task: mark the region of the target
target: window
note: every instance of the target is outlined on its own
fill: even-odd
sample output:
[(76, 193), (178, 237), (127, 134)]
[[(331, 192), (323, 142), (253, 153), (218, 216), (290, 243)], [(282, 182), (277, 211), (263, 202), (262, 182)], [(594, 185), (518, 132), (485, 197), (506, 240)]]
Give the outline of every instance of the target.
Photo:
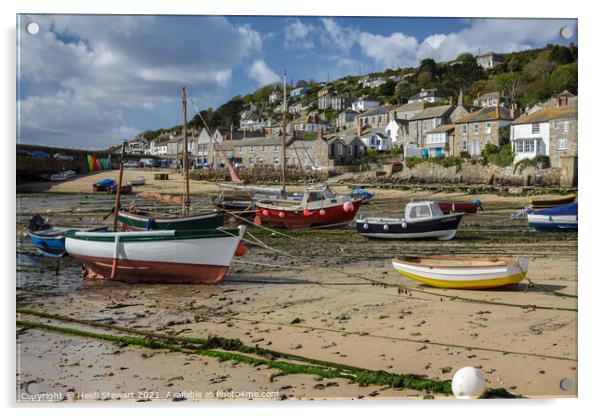
[(568, 148), (568, 139), (564, 138), (559, 138), (557, 141), (557, 150), (567, 150)]
[(569, 131), (570, 124), (568, 120), (563, 120), (563, 131), (564, 133), (568, 133)]
[(263, 145), (261, 147), (261, 152), (265, 152), (266, 151), (266, 147), (267, 146)]
[(352, 154), (352, 148), (353, 147), (349, 146), (347, 148), (347, 155), (351, 156)]
[(559, 128), (560, 124), (560, 120), (555, 120), (554, 122), (554, 126), (555, 128)]
[(430, 217), (431, 215), (429, 208), (427, 205), (423, 205), (419, 206), (416, 206), (411, 209), (410, 214), (410, 218), (423, 218)]
[(279, 163), (279, 158), (274, 158), (273, 161), (274, 165), (278, 165)]
[(255, 149), (255, 148), (254, 146), (250, 146), (249, 149), (249, 151), (250, 153), (254, 153)]
[(540, 132), (540, 124), (538, 123), (533, 123), (532, 126), (532, 134), (536, 134)]
[(468, 130), (468, 126), (465, 124), (464, 123), (461, 127), (462, 136), (463, 135), (467, 135)]
[(343, 155), (343, 146), (341, 144), (337, 144), (337, 154), (339, 155)]
[(463, 151), (467, 151), (468, 149), (468, 142), (466, 138), (463, 138), (461, 144), (461, 150)]
[(273, 152), (278, 152), (279, 149), (279, 145), (274, 145), (273, 148)]
[(473, 125), (473, 133), (476, 135), (480, 134), (479, 133), (479, 129), (480, 125), (477, 123)]
[(488, 121), (485, 125), (485, 132), (486, 134), (490, 134), (491, 132), (491, 123), (489, 122)]
[(238, 151), (241, 152), (242, 152), (242, 150), (243, 146), (239, 145), (238, 147)]

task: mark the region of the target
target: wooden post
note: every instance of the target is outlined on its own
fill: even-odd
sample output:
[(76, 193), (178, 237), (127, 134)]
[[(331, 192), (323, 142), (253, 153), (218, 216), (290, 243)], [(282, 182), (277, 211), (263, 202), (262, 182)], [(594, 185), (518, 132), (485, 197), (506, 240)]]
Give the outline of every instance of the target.
[(283, 131), (281, 149), (281, 170), (282, 192), (285, 193), (286, 191), (286, 144), (287, 122), (287, 108), (286, 75), (286, 70), (284, 74), (283, 93), (283, 111)]
[(113, 231), (117, 231), (117, 227), (118, 217), (120, 202), (120, 196), (123, 178), (124, 162), (125, 151), (127, 142), (125, 140), (122, 145), (122, 146), (119, 175), (118, 184), (116, 191), (114, 210)]
[(184, 168), (186, 185), (185, 200), (184, 199), (185, 206), (185, 215), (189, 215), (190, 204), (189, 181), (189, 168), (187, 140), (187, 109), (186, 102), (187, 100), (185, 86), (182, 89), (182, 101), (184, 122), (183, 123), (184, 145), (183, 154), (184, 164)]

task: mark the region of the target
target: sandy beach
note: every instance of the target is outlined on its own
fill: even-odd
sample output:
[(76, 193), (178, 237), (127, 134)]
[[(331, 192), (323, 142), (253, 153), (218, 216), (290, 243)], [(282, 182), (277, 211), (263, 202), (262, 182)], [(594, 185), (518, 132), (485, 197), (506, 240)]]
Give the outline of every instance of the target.
[[(224, 281), (216, 286), (130, 284), (82, 279), (78, 262), (65, 258), (57, 275), (53, 263), (38, 256), (21, 232), (29, 217), (37, 210), (56, 221), (98, 223), (111, 207), (113, 195), (92, 195), (92, 183), (107, 177), (116, 178), (116, 172), (101, 172), (58, 183), (28, 183), (17, 186), (17, 196), (17, 305), (37, 311), (177, 336), (202, 337), (213, 335), (240, 340), (245, 344), (349, 366), (401, 374), (414, 374), (433, 380), (450, 380), (457, 369), (470, 365), (483, 369), (490, 389), (501, 388), (525, 397), (577, 397), (577, 298), (551, 294), (577, 295), (577, 234), (537, 233), (530, 231), (525, 219), (511, 220), (511, 213), (527, 204), (525, 197), (502, 197), (491, 194), (477, 195), (387, 190), (377, 190), (374, 202), (361, 208), (359, 214), (400, 215), (409, 200), (470, 201), (479, 197), (486, 210), (464, 218), (455, 239), (448, 241), (375, 241), (359, 236), (352, 227), (344, 229), (285, 232), (288, 237), (251, 227), (248, 232), (273, 249), (249, 244), (246, 256), (237, 259)], [(29, 401), (31, 392), (62, 392), (61, 401), (126, 400), (172, 401), (182, 392), (198, 392), (184, 396), (185, 400), (250, 399), (244, 392), (257, 392), (253, 400), (365, 399), (454, 397), (417, 390), (370, 385), (362, 386), (345, 378), (328, 379), (308, 374), (282, 374), (270, 367), (170, 351), (134, 346), (18, 326), (17, 400)], [(530, 288), (526, 282), (496, 290), (450, 290), (427, 287), (395, 273), (390, 260), (404, 254), (467, 256), (527, 256), (530, 260), (528, 277), (538, 285)], [(171, 171), (169, 181), (155, 181), (151, 171), (124, 171), (126, 181), (143, 175), (148, 182), (134, 191), (161, 191), (179, 194), (183, 188), (182, 176)], [(197, 206), (209, 205), (209, 196), (218, 190), (214, 183), (191, 181), (191, 191)], [(82, 325), (19, 313), (17, 319), (63, 327), (86, 328)], [(560, 388), (562, 378), (572, 380), (569, 390)], [(348, 192), (347, 186), (336, 186), (337, 192)], [(136, 196), (125, 196), (126, 204)]]

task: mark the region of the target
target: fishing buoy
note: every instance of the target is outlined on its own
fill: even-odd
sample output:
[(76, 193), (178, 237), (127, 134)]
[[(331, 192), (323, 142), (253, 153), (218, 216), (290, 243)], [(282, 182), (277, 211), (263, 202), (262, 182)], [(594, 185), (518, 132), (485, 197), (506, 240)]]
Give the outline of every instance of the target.
[(278, 215), (279, 215), (280, 218), (284, 218), (285, 217), (285, 213), (281, 211)]
[(364, 223), (363, 228), (367, 230), (369, 227), (370, 226), (366, 223)]
[(322, 208), (319, 212), (320, 215), (322, 216), (326, 214), (326, 211), (323, 209)]
[(407, 223), (404, 221), (402, 221), (402, 228), (405, 228), (403, 229), (407, 228)]
[(386, 232), (389, 228), (388, 224), (384, 224), (383, 228)]
[(245, 242), (239, 242), (239, 243), (235, 251), (235, 256), (239, 257), (244, 255), (246, 253), (247, 249), (245, 244), (243, 243)]
[(306, 216), (310, 216), (311, 214), (311, 212), (309, 210), (305, 209), (303, 211), (303, 215)]
[(256, 215), (254, 218), (253, 223), (257, 225), (261, 225), (262, 221), (261, 222), (261, 217), (260, 217)]
[(354, 206), (352, 202), (348, 201), (343, 204), (343, 210), (346, 212), (351, 212), (354, 208)]
[(263, 209), (262, 211), (262, 215), (266, 217), (269, 217), (269, 211), (267, 209)]
[(480, 397), (485, 393), (487, 385), (483, 372), (481, 370), (471, 366), (460, 368), (455, 374), (452, 380), (452, 391), (456, 398), (461, 399), (475, 399)]

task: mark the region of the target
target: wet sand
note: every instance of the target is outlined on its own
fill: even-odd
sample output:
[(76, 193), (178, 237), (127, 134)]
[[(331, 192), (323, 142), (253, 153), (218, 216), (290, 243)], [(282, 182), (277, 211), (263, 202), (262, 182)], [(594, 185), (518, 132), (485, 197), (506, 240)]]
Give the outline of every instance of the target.
[[(250, 227), (249, 232), (276, 249), (310, 260), (289, 257), (251, 244), (246, 256), (237, 259), (225, 280), (218, 286), (128, 284), (81, 279), (79, 263), (65, 258), (58, 276), (52, 263), (37, 256), (20, 233), (30, 214), (38, 210), (66, 222), (96, 222), (111, 208), (111, 195), (19, 194), (18, 226), (18, 304), (32, 309), (89, 320), (111, 319), (115, 324), (167, 334), (204, 337), (210, 334), (239, 339), (247, 344), (352, 366), (450, 381), (455, 371), (465, 365), (481, 366), (490, 388), (502, 387), (527, 397), (575, 397), (577, 393), (577, 312), (570, 310), (548, 310), (541, 307), (577, 309), (577, 299), (552, 295), (538, 287), (527, 287), (526, 282), (503, 289), (480, 291), (434, 289), (407, 279), (392, 270), (390, 259), (403, 254), (444, 255), (525, 255), (531, 260), (528, 277), (546, 289), (573, 295), (577, 293), (577, 234), (532, 233), (524, 220), (510, 220), (511, 213), (525, 204), (525, 198), (385, 190), (378, 190), (374, 203), (361, 208), (360, 215), (400, 214), (409, 200), (469, 201), (479, 197), (487, 210), (464, 218), (455, 239), (445, 242), (424, 240), (404, 241), (371, 241), (349, 229), (289, 232), (291, 239)], [(275, 391), (289, 399), (356, 398), (423, 398), (426, 392), (351, 384), (345, 379), (316, 380), (310, 375), (278, 375), (276, 370), (179, 353), (130, 346), (120, 347), (113, 343), (31, 329), (18, 330), (19, 353), (18, 392), (40, 390), (68, 393), (110, 392), (134, 394), (121, 396), (121, 400), (170, 400), (180, 391), (200, 391), (188, 401), (214, 399), (202, 392)], [(191, 183), (197, 205), (209, 204), (204, 195), (215, 189), (215, 184)], [(441, 295), (522, 305), (518, 307), (466, 302)], [(79, 180), (58, 184), (53, 191), (66, 192), (65, 188), (84, 190)], [(404, 291), (360, 279), (363, 277), (389, 284), (402, 284), (417, 291)], [(561, 378), (573, 380), (568, 392), (559, 387)], [(42, 322), (49, 321), (24, 314), (21, 319)], [(151, 182), (144, 191), (162, 187)], [(52, 325), (74, 326), (51, 320)], [(88, 396), (81, 400), (105, 400)], [(144, 392), (159, 392), (153, 398)]]

